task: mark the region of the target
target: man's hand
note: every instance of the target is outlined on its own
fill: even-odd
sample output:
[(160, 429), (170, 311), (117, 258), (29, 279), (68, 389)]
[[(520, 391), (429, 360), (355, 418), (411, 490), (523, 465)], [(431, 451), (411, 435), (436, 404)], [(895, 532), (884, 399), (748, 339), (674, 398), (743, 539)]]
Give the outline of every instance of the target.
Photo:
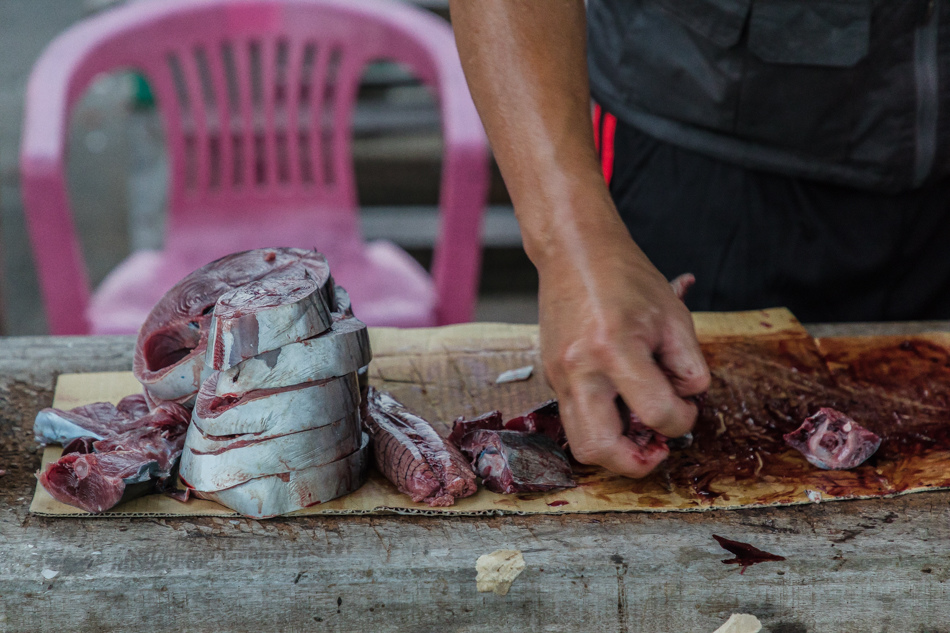
[(539, 271), (542, 356), (546, 374), (559, 399), (565, 429), (575, 458), (633, 477), (645, 476), (657, 464), (638, 461), (614, 400), (618, 394), (646, 425), (669, 437), (679, 436), (691, 429), (697, 409), (682, 397), (705, 391), (710, 377), (697, 344), (690, 315), (666, 281), (634, 243), (618, 215), (604, 183), (594, 147), (586, 66), (584, 0), (451, 0), (452, 17), (462, 65), (516, 210), (527, 254)]
[(562, 418), (573, 455), (582, 463), (601, 465), (614, 472), (632, 477), (644, 477), (666, 457), (665, 452), (652, 452), (645, 456), (625, 434), (626, 428), (614, 401), (618, 393), (643, 423), (669, 438), (690, 432), (697, 413), (695, 405), (682, 398), (706, 391), (710, 376), (695, 337), (691, 316), (672, 288), (635, 245), (619, 220), (614, 230), (601, 232), (596, 244), (587, 244), (579, 237), (570, 252), (539, 265), (541, 344), (545, 374), (558, 396)]

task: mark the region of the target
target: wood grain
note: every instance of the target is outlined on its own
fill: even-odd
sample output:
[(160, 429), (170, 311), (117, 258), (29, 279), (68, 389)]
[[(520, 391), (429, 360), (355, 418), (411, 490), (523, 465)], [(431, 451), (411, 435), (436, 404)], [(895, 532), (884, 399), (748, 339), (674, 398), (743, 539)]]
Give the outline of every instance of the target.
[[(36, 410), (51, 403), (54, 375), (65, 372), (129, 370), (132, 338), (0, 338), (0, 466), (9, 472), (0, 479), (0, 632), (206, 631), (536, 631), (713, 632), (733, 612), (755, 613), (771, 633), (950, 631), (950, 493), (929, 493), (893, 499), (699, 514), (615, 514), (486, 518), (370, 517), (306, 517), (262, 522), (218, 518), (78, 520), (29, 516), (27, 506), (39, 460), (29, 429)], [(520, 549), (528, 566), (505, 597), (476, 593), (475, 559), (498, 549)], [(714, 542), (714, 533), (787, 557), (786, 562), (757, 564), (740, 576), (737, 566), (720, 563), (731, 556)], [(44, 568), (60, 572), (50, 581), (41, 576)]]

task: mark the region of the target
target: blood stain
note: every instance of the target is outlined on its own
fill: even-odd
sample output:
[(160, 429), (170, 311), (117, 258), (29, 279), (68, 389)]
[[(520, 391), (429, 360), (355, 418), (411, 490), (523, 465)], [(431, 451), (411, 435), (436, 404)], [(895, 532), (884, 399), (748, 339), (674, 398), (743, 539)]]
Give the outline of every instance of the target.
[(745, 569), (752, 565), (764, 562), (775, 561), (782, 561), (786, 560), (784, 557), (763, 551), (749, 544), (731, 540), (717, 535), (712, 535), (719, 545), (734, 555), (736, 558), (721, 560), (725, 564), (737, 564), (741, 567), (740, 574), (744, 574)]

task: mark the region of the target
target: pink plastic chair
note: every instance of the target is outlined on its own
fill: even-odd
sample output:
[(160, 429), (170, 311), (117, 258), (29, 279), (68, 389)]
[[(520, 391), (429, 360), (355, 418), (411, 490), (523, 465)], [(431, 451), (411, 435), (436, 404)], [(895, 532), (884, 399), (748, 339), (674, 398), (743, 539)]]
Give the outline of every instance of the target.
[[(153, 304), (176, 281), (195, 268), (229, 252), (265, 246), (314, 247), (327, 254), (335, 278), (349, 290), (358, 316), (372, 325), (421, 326), (462, 322), (472, 318), (480, 267), (482, 215), (488, 184), (487, 142), (462, 74), (451, 30), (444, 21), (412, 6), (381, 0), (156, 0), (134, 3), (76, 25), (52, 42), (34, 67), (28, 87), (21, 157), (22, 186), (28, 226), (52, 334), (134, 333)], [(92, 295), (69, 204), (64, 174), (67, 129), (73, 107), (98, 73), (133, 68), (148, 79), (163, 118), (170, 165), (169, 203), (164, 250), (133, 252)], [(408, 255), (390, 242), (364, 243), (360, 232), (351, 150), (351, 121), (361, 73), (369, 62), (384, 59), (401, 62), (435, 92), (441, 111), (444, 147), (439, 228), (431, 276)]]

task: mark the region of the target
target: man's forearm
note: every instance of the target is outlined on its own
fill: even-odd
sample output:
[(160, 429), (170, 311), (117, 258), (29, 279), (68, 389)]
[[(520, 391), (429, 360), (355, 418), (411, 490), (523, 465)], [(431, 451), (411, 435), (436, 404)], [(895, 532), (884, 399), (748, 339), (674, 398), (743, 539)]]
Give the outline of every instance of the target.
[(583, 0), (452, 0), (451, 9), (460, 54), (475, 102), (484, 123), (521, 224), (526, 250), (536, 265), (573, 246), (571, 241), (582, 235), (620, 226), (601, 175), (593, 143), (586, 55), (586, 20)]

